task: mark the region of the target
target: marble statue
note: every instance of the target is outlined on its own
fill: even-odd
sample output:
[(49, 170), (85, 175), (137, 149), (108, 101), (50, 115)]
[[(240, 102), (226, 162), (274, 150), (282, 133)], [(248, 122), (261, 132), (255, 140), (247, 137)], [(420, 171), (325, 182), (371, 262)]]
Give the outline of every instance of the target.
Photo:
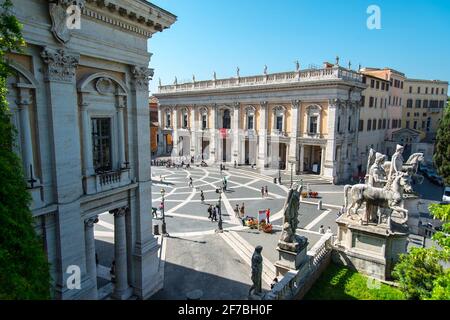
[(267, 75), (268, 69), (267, 65), (265, 65), (264, 68), (264, 75)]
[(359, 222), (369, 224), (369, 223), (382, 224), (382, 215), (386, 215), (386, 223), (390, 228), (390, 218), (393, 212), (403, 215), (403, 219), (400, 223), (406, 223), (408, 218), (408, 211), (404, 207), (404, 195), (412, 193), (411, 181), (417, 174), (418, 164), (424, 160), (422, 153), (413, 154), (404, 164), (402, 154), (404, 149), (402, 145), (397, 145), (396, 151), (392, 158), (391, 162), (386, 162), (386, 156), (377, 152), (373, 149), (370, 149), (368, 159), (366, 180), (364, 184), (348, 185), (344, 186), (344, 197), (346, 212), (346, 217), (352, 220), (356, 217)]
[(237, 75), (238, 79), (240, 76), (240, 69), (238, 66), (236, 70)]
[(175, 85), (179, 84), (178, 83), (177, 77), (175, 77), (174, 84)]
[(295, 62), (296, 69), (297, 73), (300, 69), (300, 64), (298, 60)]
[(263, 247), (261, 246), (257, 246), (253, 254), (251, 261), (251, 267), (252, 271), (251, 275), (252, 285), (249, 291), (249, 295), (261, 295), (262, 293), (262, 274), (263, 262), (263, 258), (261, 254)]
[(388, 178), (390, 180), (394, 173), (401, 172), (404, 161), (402, 154), (403, 154), (404, 148), (403, 146), (399, 145), (396, 146), (396, 151), (392, 157)]
[(217, 76), (215, 70), (213, 73), (213, 80), (216, 81), (217, 80)]
[(284, 208), (284, 218), (281, 236), (278, 245), (280, 249), (293, 252), (297, 252), (308, 240), (295, 234), (299, 223), (298, 218), (299, 202), (303, 186), (299, 186), (295, 185), (289, 192)]

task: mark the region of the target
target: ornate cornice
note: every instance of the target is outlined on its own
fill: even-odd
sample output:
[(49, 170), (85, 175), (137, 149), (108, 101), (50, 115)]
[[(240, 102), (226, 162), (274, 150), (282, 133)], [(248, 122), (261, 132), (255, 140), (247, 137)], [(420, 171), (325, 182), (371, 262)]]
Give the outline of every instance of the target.
[(133, 84), (136, 90), (148, 90), (149, 81), (153, 78), (154, 73), (154, 69), (146, 68), (148, 67), (137, 66), (133, 66), (131, 70), (133, 78)]
[(300, 104), (301, 104), (301, 100), (292, 100), (291, 103), (293, 108), (297, 108), (295, 109), (299, 108)]
[(79, 63), (79, 55), (69, 53), (63, 49), (55, 49), (45, 48), (41, 55), (44, 61), (47, 65), (47, 70), (45, 78), (48, 81), (75, 82), (75, 77), (76, 69)]

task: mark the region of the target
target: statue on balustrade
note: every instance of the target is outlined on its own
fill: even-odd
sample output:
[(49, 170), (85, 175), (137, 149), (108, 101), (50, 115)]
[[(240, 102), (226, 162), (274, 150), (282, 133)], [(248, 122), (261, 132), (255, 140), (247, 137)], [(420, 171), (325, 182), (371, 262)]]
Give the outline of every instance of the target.
[(261, 246), (257, 246), (253, 254), (251, 261), (251, 267), (252, 271), (251, 276), (252, 283), (253, 283), (249, 291), (249, 295), (261, 295), (262, 293), (262, 274), (263, 262), (263, 258), (261, 254), (263, 247)]

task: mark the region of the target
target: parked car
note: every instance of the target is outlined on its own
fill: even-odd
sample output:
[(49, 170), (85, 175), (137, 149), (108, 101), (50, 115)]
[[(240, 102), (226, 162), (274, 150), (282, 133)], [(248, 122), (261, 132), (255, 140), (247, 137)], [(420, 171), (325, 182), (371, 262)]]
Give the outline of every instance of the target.
[(443, 178), (436, 174), (437, 173), (433, 173), (428, 176), (430, 177), (428, 177), (431, 182), (440, 186), (442, 186), (444, 185)]
[(450, 205), (450, 186), (446, 186), (448, 187), (445, 187), (443, 195), (442, 200), (444, 203), (449, 203)]

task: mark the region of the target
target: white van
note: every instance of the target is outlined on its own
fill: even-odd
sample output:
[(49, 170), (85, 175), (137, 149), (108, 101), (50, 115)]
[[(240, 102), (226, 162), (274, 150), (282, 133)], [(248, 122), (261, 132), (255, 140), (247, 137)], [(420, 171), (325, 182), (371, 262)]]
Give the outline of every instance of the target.
[(442, 200), (444, 203), (449, 203), (450, 205), (450, 186), (446, 186), (448, 187), (445, 187), (443, 195)]

